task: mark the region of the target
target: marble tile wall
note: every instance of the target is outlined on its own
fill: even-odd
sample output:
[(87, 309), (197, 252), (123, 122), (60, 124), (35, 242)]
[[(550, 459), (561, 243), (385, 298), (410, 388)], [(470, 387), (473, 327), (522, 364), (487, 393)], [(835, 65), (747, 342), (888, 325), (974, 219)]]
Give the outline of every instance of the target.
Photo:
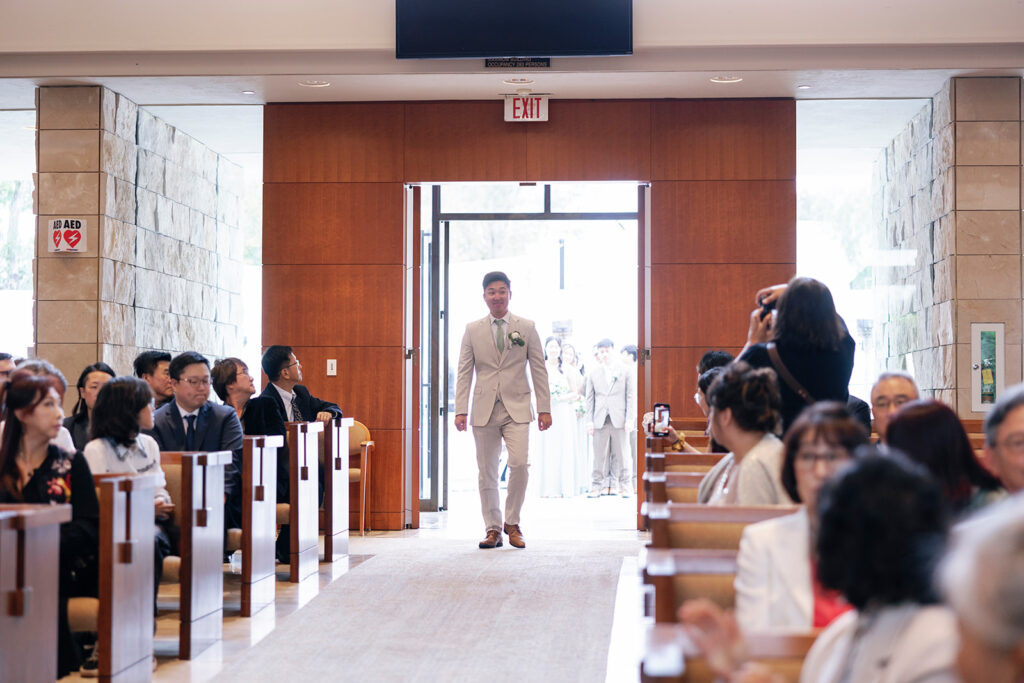
[[(134, 356), (145, 349), (196, 350), (214, 358), (236, 352), (242, 311), (241, 282), (242, 239), (238, 225), (242, 177), (241, 168), (107, 88), (91, 87), (44, 87), (37, 89), (38, 231), (36, 266), (36, 353), (55, 362), (70, 379), (75, 379), (83, 366), (102, 359), (120, 373), (130, 373)], [(88, 221), (88, 251), (74, 254), (47, 252), (46, 220), (59, 216), (83, 217)], [(73, 405), (73, 390), (66, 399)]]
[(876, 310), (882, 311), (880, 345), (888, 367), (911, 368), (925, 392), (952, 404), (964, 418), (982, 418), (983, 414), (970, 412), (970, 324), (976, 322), (1004, 322), (1006, 326), (1006, 385), (1021, 382), (1022, 303), (1022, 161), (1021, 80), (1017, 78), (959, 78), (951, 80), (885, 149), (876, 167), (876, 215), (879, 219), (881, 245), (902, 255), (897, 264), (882, 268), (877, 279)]

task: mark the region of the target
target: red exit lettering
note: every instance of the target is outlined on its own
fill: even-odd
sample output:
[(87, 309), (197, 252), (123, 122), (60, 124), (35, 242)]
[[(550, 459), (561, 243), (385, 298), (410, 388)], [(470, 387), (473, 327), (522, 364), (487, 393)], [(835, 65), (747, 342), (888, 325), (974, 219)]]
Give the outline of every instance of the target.
[(539, 117), (541, 109), (541, 97), (514, 97), (512, 104), (513, 119), (530, 119)]

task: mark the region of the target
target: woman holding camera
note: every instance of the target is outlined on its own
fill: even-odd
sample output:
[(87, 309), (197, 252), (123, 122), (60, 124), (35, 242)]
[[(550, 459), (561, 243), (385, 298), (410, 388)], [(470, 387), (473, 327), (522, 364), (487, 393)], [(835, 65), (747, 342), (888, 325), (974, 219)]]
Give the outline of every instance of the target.
[(787, 284), (762, 289), (757, 294), (758, 308), (751, 313), (747, 344), (739, 358), (756, 368), (773, 368), (778, 375), (782, 401), (782, 424), (784, 433), (804, 408), (817, 401), (830, 400), (846, 403), (849, 396), (848, 386), (853, 367), (855, 344), (844, 323), (837, 313), (830, 290), (822, 282), (806, 277), (795, 277)]

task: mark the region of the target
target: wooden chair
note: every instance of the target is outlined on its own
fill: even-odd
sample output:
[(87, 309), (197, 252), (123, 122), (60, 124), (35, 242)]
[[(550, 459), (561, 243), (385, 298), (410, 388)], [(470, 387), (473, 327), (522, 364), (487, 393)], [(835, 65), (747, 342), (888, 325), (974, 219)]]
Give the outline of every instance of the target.
[(797, 512), (798, 506), (715, 506), (681, 503), (645, 503), (642, 512), (651, 531), (651, 548), (697, 548), (737, 550), (745, 525)]
[(701, 597), (706, 598), (724, 608), (732, 608), (735, 603), (734, 579), (737, 572), (736, 552), (725, 550), (677, 549), (646, 549), (640, 552), (640, 565), (644, 584), (652, 589), (646, 612), (649, 616), (653, 615), (657, 623), (677, 621), (677, 610), (685, 600)]
[(59, 562), (59, 525), (72, 519), (71, 505), (36, 505), (0, 504), (0, 595), (4, 596), (0, 608), (0, 681), (54, 681), (57, 674), (57, 658)]
[(289, 503), (277, 505), (277, 523), (288, 522), (290, 537), (289, 582), (296, 583), (318, 571), (319, 555), (318, 529), (319, 489), (318, 465), (319, 461), (318, 434), (324, 430), (323, 422), (290, 422), (286, 424), (289, 453)]
[(685, 472), (696, 472), (705, 473), (715, 466), (725, 454), (717, 453), (701, 453), (697, 454), (689, 453), (668, 451), (668, 452), (649, 452), (645, 453), (646, 470), (656, 472), (664, 471)]
[(284, 442), (284, 436), (268, 436), (244, 437), (243, 447), (242, 508), (243, 527), (239, 544), (242, 552), (241, 597), (241, 615), (248, 618), (274, 601), (276, 591), (275, 558), (277, 463), (277, 452)]
[[(368, 428), (361, 422), (355, 421), (349, 431), (349, 442), (350, 468), (349, 472), (350, 482), (358, 482), (359, 493), (358, 527), (362, 536), (370, 528), (370, 515), (369, 504), (371, 468), (375, 447), (375, 443), (371, 438)], [(352, 458), (358, 457), (359, 467), (352, 466)], [(349, 528), (354, 528), (350, 519)]]
[(180, 557), (166, 557), (164, 564), (165, 580), (180, 580), (180, 604), (179, 659), (192, 659), (221, 638), (223, 607), (224, 502), (224, 467), (232, 461), (232, 453), (228, 451), (186, 453), (161, 451), (161, 466), (167, 479), (167, 488), (175, 505), (174, 518), (180, 529)]
[(694, 472), (656, 472), (646, 471), (643, 476), (645, 495), (645, 499), (653, 503), (664, 503), (668, 502), (683, 503), (696, 503), (700, 485), (704, 478), (704, 473)]
[[(640, 678), (642, 683), (711, 683), (717, 679), (706, 661), (698, 653), (680, 624), (659, 623), (648, 627), (641, 662)], [(750, 659), (765, 666), (788, 682), (797, 683), (804, 659), (817, 637), (817, 632), (794, 634), (747, 634), (745, 638)]]
[(349, 440), (351, 428), (355, 421), (351, 418), (334, 417), (320, 434), (319, 443), (320, 466), (324, 468), (324, 496), (320, 512), (320, 528), (324, 534), (324, 562), (332, 562), (348, 555), (349, 527), (349, 486), (351, 473)]

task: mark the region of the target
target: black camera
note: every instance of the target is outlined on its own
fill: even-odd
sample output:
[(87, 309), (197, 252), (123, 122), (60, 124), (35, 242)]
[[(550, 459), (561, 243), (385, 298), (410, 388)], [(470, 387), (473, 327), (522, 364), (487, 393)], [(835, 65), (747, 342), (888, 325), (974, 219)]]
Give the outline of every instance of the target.
[(760, 317), (763, 321), (767, 316), (771, 315), (772, 310), (776, 308), (776, 299), (765, 303), (762, 299), (761, 308), (761, 313)]

